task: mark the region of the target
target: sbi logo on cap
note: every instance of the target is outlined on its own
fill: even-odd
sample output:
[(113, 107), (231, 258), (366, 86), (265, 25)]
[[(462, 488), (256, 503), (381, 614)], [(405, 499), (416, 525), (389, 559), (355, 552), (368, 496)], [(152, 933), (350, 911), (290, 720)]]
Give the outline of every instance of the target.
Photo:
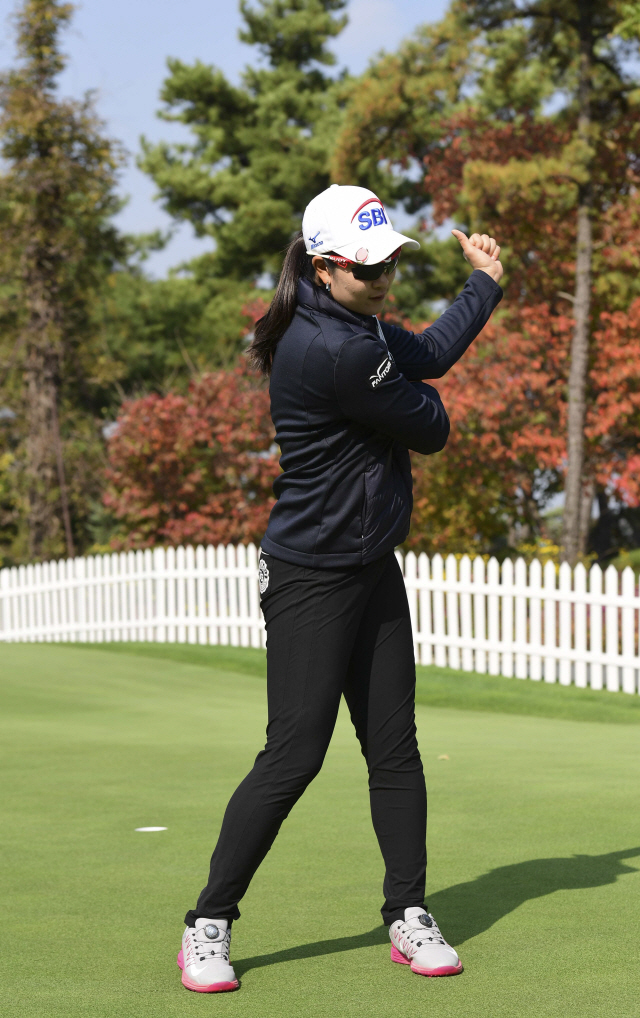
[[(352, 218), (351, 223), (357, 217), (359, 224), (359, 229), (364, 231), (376, 226), (388, 224), (383, 205), (378, 198), (371, 198), (366, 201), (357, 209)], [(379, 206), (372, 209), (362, 211), (365, 207), (365, 206), (372, 204)]]

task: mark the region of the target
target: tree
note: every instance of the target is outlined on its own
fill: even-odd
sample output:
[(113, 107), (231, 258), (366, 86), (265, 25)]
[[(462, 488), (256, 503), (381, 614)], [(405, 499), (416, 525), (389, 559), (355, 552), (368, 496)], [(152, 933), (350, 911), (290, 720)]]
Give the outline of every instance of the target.
[(232, 371), (206, 374), (191, 383), (187, 394), (151, 395), (125, 403), (114, 434), (110, 441), (105, 504), (120, 525), (112, 546), (119, 548), (149, 547), (159, 542), (171, 545), (187, 542), (212, 544), (261, 540), (273, 501), (272, 484), (279, 471), (267, 390), (243, 363)]
[[(421, 93), (413, 108), (406, 102), (381, 142), (382, 170), (395, 178), (412, 159), (424, 165), (425, 177), (408, 180), (411, 202), (430, 201), (436, 222), (454, 216), (475, 229), (498, 229), (505, 242), (510, 307), (503, 327), (528, 343), (531, 317), (548, 321), (547, 343), (564, 344), (564, 329), (555, 328), (573, 310), (572, 354), (556, 357), (554, 366), (542, 345), (536, 355), (549, 369), (560, 404), (567, 400), (569, 413), (559, 404), (554, 423), (567, 429), (567, 446), (558, 450), (557, 475), (568, 452), (565, 554), (570, 559), (584, 549), (599, 452), (595, 444), (585, 451), (586, 422), (598, 390), (584, 347), (605, 309), (627, 308), (637, 290), (637, 272), (606, 250), (605, 235), (616, 217), (624, 219), (636, 200), (638, 123), (633, 81), (626, 77), (622, 63), (625, 53), (614, 31), (618, 12), (614, 4), (533, 3), (526, 6), (504, 0), (453, 3), (446, 19), (372, 68), (349, 108), (335, 158), (345, 173), (367, 149), (368, 141), (384, 113), (386, 98), (393, 106), (398, 96)], [(481, 345), (485, 360), (495, 357), (506, 377), (524, 378), (516, 342), (513, 363), (485, 344)], [(438, 82), (440, 69), (455, 61), (455, 88), (446, 93)], [(552, 487), (532, 483), (518, 491), (534, 490), (538, 506)], [(517, 414), (504, 434), (518, 435)], [(587, 83), (590, 121), (585, 122)], [(558, 104), (559, 91), (568, 97), (564, 104)], [(535, 421), (535, 398), (529, 407)], [(596, 266), (594, 286), (588, 278)], [(489, 332), (498, 343), (498, 331)]]
[[(109, 276), (99, 294), (94, 307), (94, 323), (104, 359), (103, 371), (94, 373), (94, 403), (110, 419), (118, 412), (123, 399), (141, 396), (149, 392), (185, 391), (191, 378), (204, 372), (233, 366), (247, 342), (246, 335), (252, 315), (245, 313), (246, 287), (234, 280), (221, 281), (211, 287), (209, 277), (198, 268), (194, 273), (155, 280), (147, 277), (134, 266), (126, 266)], [(252, 292), (254, 299), (260, 293)]]
[(13, 463), (13, 456), (8, 450), (0, 454), (0, 566), (5, 565), (3, 552), (4, 548), (11, 545), (16, 535), (19, 510), (16, 500), (15, 486), (11, 482), (11, 470)]
[[(545, 528), (540, 512), (549, 496), (561, 489), (560, 467), (566, 450), (567, 403), (564, 399), (574, 320), (542, 303), (532, 308), (511, 304), (484, 331), (459, 364), (437, 384), (452, 418), (452, 433), (444, 455), (416, 461), (415, 511), (410, 546), (431, 551), (507, 552), (524, 543), (532, 545)], [(589, 548), (605, 559), (614, 557), (620, 549), (638, 546), (640, 415), (639, 357), (640, 299), (635, 297), (627, 311), (602, 312), (594, 337), (588, 382), (591, 395), (585, 422), (590, 471), (596, 485), (600, 515), (591, 533)], [(624, 233), (619, 228), (624, 219), (619, 208), (613, 211), (617, 229), (595, 263), (599, 269), (606, 256), (609, 270), (624, 268), (625, 246), (637, 264), (639, 235), (627, 221)], [(583, 510), (581, 525), (586, 530), (590, 518)]]
[(3, 236), (0, 252), (0, 310), (5, 326), (3, 342), (10, 344), (8, 371), (21, 372), (22, 385), (16, 382), (16, 397), (25, 412), (25, 440), (21, 453), (25, 467), (28, 529), (28, 555), (30, 559), (60, 554), (62, 531), (68, 555), (75, 554), (69, 482), (60, 417), (60, 402), (71, 389), (73, 406), (81, 404), (87, 380), (85, 339), (89, 336), (92, 300), (108, 271), (124, 250), (109, 219), (120, 206), (114, 192), (119, 155), (115, 146), (104, 138), (89, 95), (82, 102), (62, 101), (56, 96), (56, 80), (66, 63), (59, 46), (59, 33), (70, 21), (74, 6), (54, 0), (24, 0), (16, 15), (19, 67), (0, 77), (0, 150), (4, 163), (0, 181), (0, 228)]
[(459, 243), (453, 239), (442, 240), (432, 235), (433, 221), (424, 213), (432, 197), (424, 188), (423, 161), (433, 145), (439, 143), (441, 118), (457, 106), (471, 86), (478, 56), (477, 35), (466, 23), (456, 2), (440, 22), (423, 26), (394, 53), (383, 55), (360, 78), (345, 82), (344, 91), (346, 102), (338, 133), (332, 148), (330, 169), (333, 182), (355, 184), (373, 189), (390, 207), (399, 206), (418, 217), (415, 230), (403, 231), (421, 241), (420, 251), (404, 251), (399, 275), (394, 286), (392, 301), (396, 315), (417, 322), (434, 316), (433, 304), (442, 300), (451, 301), (462, 287), (470, 270), (460, 256)]
[(178, 60), (168, 60), (170, 73), (161, 94), (165, 107), (161, 117), (187, 125), (196, 137), (192, 145), (144, 144), (141, 165), (155, 180), (165, 208), (173, 217), (190, 222), (199, 235), (214, 238), (216, 251), (202, 262), (203, 268), (215, 280), (236, 279), (252, 285), (262, 273), (278, 273), (283, 252), (299, 225), (304, 208), (313, 196), (329, 186), (329, 157), (339, 121), (344, 75), (333, 78), (322, 71), (336, 60), (325, 44), (346, 25), (346, 18), (333, 16), (344, 8), (347, 0), (259, 0), (257, 8), (242, 0), (240, 6), (246, 27), (239, 35), (244, 42), (257, 46), (266, 65), (246, 68), (239, 88), (230, 84), (219, 69), (198, 62), (190, 67)]
[(500, 47), (524, 21), (527, 41), (525, 59), (546, 64), (555, 88), (567, 95), (568, 105), (562, 113), (572, 130), (562, 156), (564, 172), (575, 186), (575, 288), (572, 302), (574, 319), (568, 387), (567, 455), (568, 459), (565, 493), (563, 548), (565, 556), (572, 564), (584, 547), (585, 534), (580, 517), (585, 496), (585, 432), (590, 339), (593, 329), (591, 306), (593, 259), (593, 219), (610, 197), (610, 187), (603, 187), (602, 175), (596, 163), (599, 144), (628, 112), (628, 98), (638, 85), (624, 70), (623, 61), (626, 54), (616, 31), (621, 15), (620, 4), (611, 0), (536, 0), (529, 3), (516, 0), (469, 0), (469, 20), (479, 26)]
[(415, 459), (415, 507), (410, 546), (431, 552), (445, 551), (506, 553), (534, 540), (541, 530), (541, 508), (559, 486), (557, 467), (564, 451), (562, 390), (565, 383), (571, 321), (568, 316), (551, 315), (547, 306), (541, 305), (533, 309), (513, 307), (490, 323), (460, 362), (436, 384), (449, 411), (453, 430), (443, 456)]

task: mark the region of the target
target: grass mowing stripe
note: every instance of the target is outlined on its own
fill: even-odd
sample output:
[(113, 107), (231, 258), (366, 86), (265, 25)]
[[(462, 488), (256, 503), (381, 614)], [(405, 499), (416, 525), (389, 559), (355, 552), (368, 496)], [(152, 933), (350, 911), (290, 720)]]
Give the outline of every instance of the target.
[(229, 671), (266, 678), (266, 655), (264, 650), (229, 646), (168, 643), (122, 642), (86, 643), (51, 644), (52, 647), (69, 647), (84, 650), (103, 651), (114, 654), (133, 655)]
[[(462, 671), (434, 666), (417, 666), (416, 702), (426, 706), (609, 723), (640, 724), (640, 696), (578, 688)], [(181, 644), (132, 643), (50, 645), (99, 650), (117, 654), (129, 654), (266, 677), (266, 653), (259, 649)]]
[(443, 668), (417, 666), (416, 702), (429, 706), (563, 719), (578, 721), (623, 724), (640, 724), (640, 697), (622, 693), (614, 693), (541, 682), (466, 672)]

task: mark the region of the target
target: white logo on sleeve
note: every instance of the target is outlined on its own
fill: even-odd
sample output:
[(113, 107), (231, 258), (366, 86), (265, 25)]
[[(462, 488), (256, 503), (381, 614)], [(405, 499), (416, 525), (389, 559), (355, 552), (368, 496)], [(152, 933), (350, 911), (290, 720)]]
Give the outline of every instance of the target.
[(259, 589), (261, 594), (265, 593), (268, 587), (270, 578), (268, 566), (263, 558), (260, 557), (258, 574), (259, 584)]
[(377, 388), (385, 379), (389, 374), (392, 368), (393, 363), (389, 354), (377, 368), (376, 373), (370, 376), (370, 384), (373, 389)]

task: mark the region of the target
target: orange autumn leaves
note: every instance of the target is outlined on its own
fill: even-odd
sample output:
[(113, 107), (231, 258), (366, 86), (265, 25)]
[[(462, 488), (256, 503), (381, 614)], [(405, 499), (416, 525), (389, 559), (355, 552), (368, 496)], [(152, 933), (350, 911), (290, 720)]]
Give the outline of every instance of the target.
[[(504, 303), (462, 360), (438, 385), (453, 422), (450, 440), (442, 456), (431, 459), (415, 458), (416, 508), (410, 544), (428, 551), (485, 551), (497, 542), (510, 545), (540, 533), (540, 509), (547, 494), (561, 489), (566, 468), (567, 388), (575, 264), (575, 189), (567, 141), (560, 124), (525, 117), (515, 123), (488, 122), (469, 109), (440, 123), (440, 139), (424, 160), (424, 192), (433, 195), (432, 215), (437, 223), (462, 210), (478, 229), (491, 229), (504, 245), (507, 276)], [(597, 213), (593, 262), (592, 325), (587, 400), (585, 481), (630, 507), (640, 505), (640, 300), (637, 295), (640, 272), (640, 212), (638, 160), (628, 154), (637, 150), (640, 117), (631, 115), (623, 125), (617, 124), (599, 138), (596, 183)]]
[[(545, 303), (519, 307), (511, 303), (489, 324), (461, 361), (437, 385), (452, 421), (451, 437), (441, 457), (414, 457), (415, 507), (410, 546), (431, 551), (483, 551), (494, 541), (507, 538), (515, 524), (534, 534), (539, 531), (537, 483), (558, 483), (566, 464), (566, 387), (572, 326), (569, 301), (566, 314)], [(602, 312), (593, 335), (586, 428), (588, 469), (593, 481), (628, 506), (640, 505), (640, 299), (636, 297), (627, 311)]]
[(119, 535), (111, 544), (123, 549), (151, 547), (155, 544), (220, 543), (259, 541), (265, 529), (273, 499), (272, 482), (279, 471), (267, 389), (243, 363), (234, 370), (206, 374), (191, 383), (187, 394), (149, 395), (124, 405), (115, 435), (110, 439), (105, 504), (119, 523)]

